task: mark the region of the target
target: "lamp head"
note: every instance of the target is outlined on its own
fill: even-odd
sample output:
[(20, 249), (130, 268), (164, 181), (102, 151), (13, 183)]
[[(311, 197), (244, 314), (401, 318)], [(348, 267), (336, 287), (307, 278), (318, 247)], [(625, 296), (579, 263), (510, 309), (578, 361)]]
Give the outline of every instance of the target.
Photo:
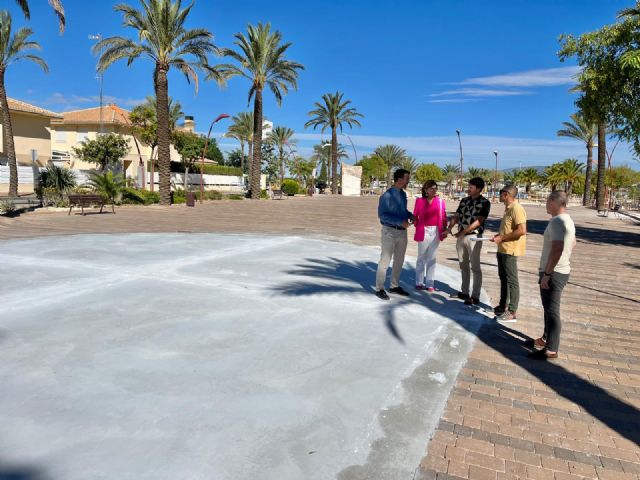
[(495, 153), (493, 154), (497, 156), (498, 155), (498, 151), (496, 150), (492, 152)]
[(459, 137), (460, 135), (460, 130), (456, 129), (456, 132)]

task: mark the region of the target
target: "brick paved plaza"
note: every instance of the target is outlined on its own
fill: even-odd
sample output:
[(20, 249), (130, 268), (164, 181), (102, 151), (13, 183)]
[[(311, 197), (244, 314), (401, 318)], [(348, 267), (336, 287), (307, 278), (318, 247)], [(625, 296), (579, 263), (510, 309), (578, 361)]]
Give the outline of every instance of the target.
[[(576, 223), (577, 245), (573, 254), (571, 279), (563, 297), (563, 327), (559, 359), (553, 362), (537, 362), (528, 359), (521, 341), (541, 334), (542, 317), (537, 284), (537, 267), (547, 215), (542, 206), (525, 206), (529, 217), (528, 253), (519, 265), (522, 296), (518, 322), (500, 326), (487, 318), (478, 332), (476, 343), (457, 379), (435, 432), (424, 432), (425, 456), (414, 478), (425, 479), (540, 479), (573, 480), (588, 478), (604, 480), (640, 479), (640, 336), (640, 228), (611, 217), (598, 217), (594, 211), (581, 208), (569, 209)], [(162, 207), (121, 207), (116, 214), (74, 215), (30, 212), (13, 219), (0, 217), (0, 240), (85, 233), (167, 232), (223, 232), (306, 236), (363, 245), (378, 245), (379, 231), (376, 214), (377, 197), (354, 198), (320, 196), (291, 198), (280, 201), (220, 201), (189, 208), (184, 206)], [(483, 251), (484, 286), (495, 304), (499, 285), (494, 249), (490, 244)], [(456, 269), (454, 242), (447, 238), (439, 250), (438, 262)], [(495, 231), (504, 207), (494, 204), (488, 230)], [(409, 255), (417, 254), (415, 242), (410, 242)], [(405, 275), (404, 284), (411, 287), (412, 279)]]

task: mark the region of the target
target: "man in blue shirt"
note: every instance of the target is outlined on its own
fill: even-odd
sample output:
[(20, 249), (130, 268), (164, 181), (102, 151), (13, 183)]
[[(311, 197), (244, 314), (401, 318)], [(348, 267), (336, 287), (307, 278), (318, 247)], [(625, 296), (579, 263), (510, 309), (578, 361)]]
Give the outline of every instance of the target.
[(393, 262), (390, 293), (406, 296), (410, 294), (398, 285), (403, 265), (407, 246), (407, 229), (414, 219), (413, 214), (407, 210), (407, 197), (404, 190), (409, 183), (410, 171), (399, 169), (394, 172), (394, 184), (380, 197), (378, 209), (378, 216), (382, 225), (381, 238), (381, 255), (376, 274), (376, 296), (383, 300), (389, 300), (385, 287), (387, 270), (393, 256)]

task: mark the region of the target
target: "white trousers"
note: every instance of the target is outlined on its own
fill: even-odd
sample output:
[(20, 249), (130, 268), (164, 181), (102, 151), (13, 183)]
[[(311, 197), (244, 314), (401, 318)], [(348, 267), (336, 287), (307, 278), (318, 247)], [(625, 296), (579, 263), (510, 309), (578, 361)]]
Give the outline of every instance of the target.
[(421, 285), (427, 287), (434, 287), (434, 283), (436, 262), (436, 253), (440, 242), (438, 229), (435, 225), (425, 227), (425, 234), (424, 241), (418, 242), (418, 256), (416, 266), (416, 285)]
[(376, 290), (383, 290), (385, 287), (385, 283), (388, 267), (393, 257), (393, 262), (391, 280), (391, 288), (399, 287), (399, 283), (405, 256), (407, 245), (407, 229), (400, 230), (391, 228), (383, 225), (381, 231), (381, 255), (378, 266), (376, 276)]

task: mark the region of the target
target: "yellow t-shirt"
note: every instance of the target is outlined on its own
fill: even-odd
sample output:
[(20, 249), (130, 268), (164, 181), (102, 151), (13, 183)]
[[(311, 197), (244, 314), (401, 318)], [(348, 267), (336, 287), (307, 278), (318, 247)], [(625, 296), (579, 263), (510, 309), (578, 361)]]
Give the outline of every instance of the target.
[[(521, 223), (526, 225), (527, 217), (524, 209), (516, 200), (508, 207), (506, 207), (499, 229), (499, 235), (503, 236), (512, 233)], [(498, 246), (498, 252), (516, 256), (524, 256), (526, 249), (526, 234), (516, 240), (501, 242)]]

